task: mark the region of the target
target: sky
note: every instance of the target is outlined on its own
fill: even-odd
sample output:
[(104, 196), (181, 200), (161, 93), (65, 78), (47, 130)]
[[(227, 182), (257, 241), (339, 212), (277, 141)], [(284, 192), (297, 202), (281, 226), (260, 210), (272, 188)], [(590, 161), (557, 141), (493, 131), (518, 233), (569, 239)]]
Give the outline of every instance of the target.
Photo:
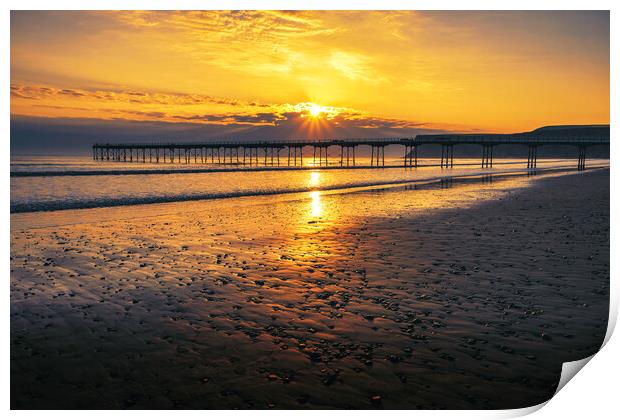
[(574, 11), (436, 12), (392, 11), (11, 11), (11, 148), (74, 146), (100, 140), (240, 138), (392, 137), (428, 132), (520, 132), (551, 124), (609, 124), (609, 12)]

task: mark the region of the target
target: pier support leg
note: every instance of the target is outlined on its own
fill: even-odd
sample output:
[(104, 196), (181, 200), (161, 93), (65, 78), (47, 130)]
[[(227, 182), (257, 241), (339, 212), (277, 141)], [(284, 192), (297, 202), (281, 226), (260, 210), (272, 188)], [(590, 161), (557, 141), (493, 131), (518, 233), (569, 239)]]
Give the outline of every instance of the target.
[(378, 146), (380, 145), (374, 146), (373, 144), (371, 151), (371, 166), (375, 166), (377, 167), (386, 165), (384, 163), (384, 146)]
[(454, 145), (450, 145), (450, 168), (453, 168), (454, 164)]
[(537, 146), (533, 145), (529, 145), (531, 146), (528, 146), (528, 164), (527, 168), (529, 169), (533, 169), (537, 167)]
[(492, 165), (493, 145), (485, 144), (483, 144), (483, 150), (482, 163), (481, 167), (483, 168), (487, 168), (492, 167)]
[(444, 144), (446, 145), (442, 145), (442, 158), (441, 167), (446, 168), (453, 168), (454, 164), (454, 145), (450, 144)]
[(371, 166), (374, 166), (375, 147), (374, 145), (371, 145)]
[(402, 166), (406, 167), (410, 166), (409, 164), (410, 160), (411, 146), (407, 145), (405, 145), (404, 161), (404, 165)]
[[(447, 145), (443, 144), (441, 146), (441, 160), (440, 167), (443, 168), (444, 168), (444, 161), (448, 162), (447, 161), (447, 156), (445, 157), (445, 161), (444, 159), (444, 155), (447, 155)], [(447, 168), (447, 163), (445, 165)]]
[(404, 167), (417, 167), (418, 164), (417, 159), (417, 151), (418, 145), (414, 144), (406, 144), (405, 146), (404, 163)]
[(580, 144), (579, 149), (578, 161), (578, 165), (577, 169), (580, 171), (585, 170), (586, 150), (586, 146), (581, 146)]

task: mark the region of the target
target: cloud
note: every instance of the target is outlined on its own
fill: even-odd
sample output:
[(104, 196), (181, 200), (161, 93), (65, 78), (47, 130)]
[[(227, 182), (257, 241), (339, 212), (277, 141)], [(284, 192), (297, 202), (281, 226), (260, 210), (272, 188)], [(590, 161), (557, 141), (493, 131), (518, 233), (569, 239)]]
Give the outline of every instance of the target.
[(95, 90), (59, 88), (47, 86), (15, 84), (11, 84), (10, 92), (12, 97), (22, 99), (28, 99), (37, 100), (58, 98), (64, 96), (70, 96), (87, 100), (118, 102), (130, 102), (148, 105), (197, 105), (209, 103), (212, 104), (236, 106), (261, 106), (263, 105), (255, 101), (249, 103), (235, 99), (217, 97), (205, 95), (195, 95), (179, 93), (161, 93), (118, 90)]
[[(609, 122), (609, 11), (564, 11), (247, 11), (14, 11), (11, 15), (11, 77), (14, 84), (42, 87), (38, 90), (13, 86), (11, 104), (12, 113), (33, 115), (44, 108), (28, 107), (28, 100), (39, 105), (57, 106), (55, 113), (36, 115), (61, 117), (148, 118), (140, 113), (162, 113), (165, 117), (220, 116), (234, 115), (250, 124), (274, 124), (278, 121), (257, 114), (290, 112), (284, 105), (311, 101), (360, 109), (384, 117), (444, 121), (501, 132), (524, 130), (548, 123)], [(92, 108), (93, 115), (61, 113), (62, 97), (66, 108)], [(63, 87), (47, 92), (42, 86), (53, 85)], [(376, 120), (369, 127), (380, 125)]]
[(329, 58), (328, 62), (331, 67), (341, 73), (346, 77), (353, 80), (363, 80), (368, 81), (374, 84), (381, 82), (383, 78), (377, 75), (369, 64), (371, 60), (367, 57), (361, 54), (341, 51), (334, 51)]
[[(449, 127), (428, 122), (389, 118), (346, 107), (319, 106), (310, 102), (291, 103), (261, 103), (254, 101), (244, 101), (234, 98), (223, 98), (206, 95), (196, 95), (116, 89), (102, 90), (19, 84), (11, 84), (11, 115), (82, 120), (117, 120), (141, 122), (189, 124), (245, 129), (264, 127), (274, 127), (274, 134), (299, 137), (320, 137), (362, 130), (370, 136), (381, 136), (394, 130), (435, 129)], [(319, 115), (312, 115), (318, 106)]]
[(376, 82), (383, 79), (371, 76), (378, 73), (360, 51), (348, 50), (345, 41), (332, 53), (333, 47), (326, 48), (326, 41), (351, 34), (347, 12), (327, 13), (312, 11), (122, 11), (108, 12), (110, 16), (131, 29), (137, 30), (146, 36), (156, 37), (177, 52), (209, 65), (255, 74), (275, 73), (280, 74), (306, 74), (327, 65), (334, 60), (338, 71), (349, 65), (348, 71), (342, 74), (349, 79), (354, 74), (358, 80), (362, 80), (360, 73), (351, 68), (350, 60), (364, 61), (364, 67), (357, 67), (360, 71), (369, 70), (370, 75), (362, 79)]
[(205, 122), (216, 122), (220, 123), (233, 124), (237, 123), (242, 124), (273, 124), (278, 120), (283, 118), (283, 116), (277, 113), (262, 112), (264, 113), (250, 114), (215, 114), (189, 115), (191, 116), (178, 115), (170, 116), (171, 119), (185, 121), (189, 121), (198, 123)]
[(146, 28), (155, 28), (159, 31), (169, 31), (190, 33), (204, 38), (205, 34), (215, 34), (220, 41), (251, 41), (260, 38), (264, 40), (277, 41), (291, 36), (308, 37), (334, 32), (335, 28), (326, 28), (321, 19), (315, 15), (304, 11), (254, 11), (250, 10), (236, 11), (227, 11), (121, 11), (109, 12), (118, 20), (132, 26)]
[(91, 145), (96, 142), (136, 142), (171, 141), (184, 142), (207, 141), (211, 139), (248, 140), (316, 138), (406, 137), (418, 134), (442, 132), (430, 128), (420, 127), (403, 128), (395, 121), (382, 123), (382, 128), (371, 128), (367, 126), (378, 122), (362, 118), (356, 120), (340, 117), (312, 132), (299, 131), (299, 124), (306, 119), (300, 112), (285, 113), (275, 124), (257, 126), (249, 124), (233, 123), (221, 124), (186, 121), (173, 123), (155, 120), (143, 121), (128, 120), (121, 118), (107, 120), (72, 118), (51, 118), (11, 116), (11, 153), (52, 153), (89, 154)]

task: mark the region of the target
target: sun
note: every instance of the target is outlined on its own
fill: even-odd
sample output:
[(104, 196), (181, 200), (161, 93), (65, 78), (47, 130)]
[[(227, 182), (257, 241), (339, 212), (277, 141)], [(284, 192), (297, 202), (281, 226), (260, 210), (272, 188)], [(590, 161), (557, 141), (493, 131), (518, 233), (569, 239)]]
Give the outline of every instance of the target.
[(317, 118), (323, 111), (323, 107), (319, 105), (315, 104), (311, 104), (310, 108), (309, 109), (309, 113), (312, 117)]
[(292, 111), (296, 112), (306, 119), (307, 122), (313, 124), (322, 123), (333, 119), (341, 113), (345, 108), (338, 108), (331, 106), (320, 105), (320, 104), (313, 102), (303, 102), (291, 106)]

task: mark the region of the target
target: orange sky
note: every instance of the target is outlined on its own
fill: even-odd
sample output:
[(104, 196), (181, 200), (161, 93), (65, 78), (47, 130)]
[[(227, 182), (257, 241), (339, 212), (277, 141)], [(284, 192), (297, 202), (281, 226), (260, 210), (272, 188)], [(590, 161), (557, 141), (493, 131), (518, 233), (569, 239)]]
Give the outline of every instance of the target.
[(271, 126), (292, 122), (297, 137), (302, 137), (317, 124), (347, 125), (372, 129), (412, 129), (417, 127), (465, 131), (516, 132), (551, 124), (609, 123), (609, 12), (258, 12), (252, 11), (160, 12), (12, 12), (11, 16), (11, 114), (17, 116), (143, 121), (165, 121), (242, 127)]

